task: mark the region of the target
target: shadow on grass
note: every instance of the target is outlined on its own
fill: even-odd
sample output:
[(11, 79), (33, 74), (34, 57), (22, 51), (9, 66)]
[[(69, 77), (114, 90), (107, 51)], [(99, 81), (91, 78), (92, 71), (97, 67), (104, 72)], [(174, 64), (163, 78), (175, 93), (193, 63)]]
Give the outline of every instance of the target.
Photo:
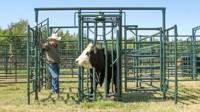
[(143, 102), (158, 101), (163, 101), (162, 97), (162, 93), (161, 92), (151, 91), (152, 92), (148, 91), (142, 91), (138, 92), (133, 92), (123, 93), (122, 96), (122, 102)]
[[(167, 100), (163, 100), (163, 95), (162, 91), (135, 91), (131, 92), (123, 92), (122, 94), (122, 98), (118, 98), (120, 99), (114, 97), (106, 98), (106, 100), (111, 100), (125, 102), (160, 102), (168, 100), (170, 101), (174, 101), (175, 99), (174, 94), (171, 94), (167, 92), (166, 99)], [(189, 88), (182, 85), (179, 87), (178, 94), (178, 103), (187, 104), (185, 105), (194, 104), (198, 104), (200, 101), (200, 88)], [(47, 98), (42, 99), (41, 101), (53, 101), (53, 103), (56, 103), (56, 101), (62, 101), (66, 103), (71, 102), (76, 102), (78, 105), (81, 101), (78, 100), (78, 95), (77, 91), (75, 92), (71, 91), (65, 91), (62, 88), (59, 95), (52, 94), (49, 94)], [(101, 92), (97, 90), (97, 99), (104, 99), (104, 92), (101, 91)], [(97, 101), (95, 100), (94, 100), (92, 95), (84, 98), (84, 101), (90, 102), (93, 101)]]
[(181, 103), (186, 105), (193, 104), (199, 104), (200, 100), (200, 89), (185, 88), (183, 89), (185, 90), (180, 90), (178, 94), (178, 103)]
[(50, 92), (47, 98), (42, 98), (44, 99), (40, 100), (41, 102), (52, 101), (55, 105), (56, 102), (61, 101), (65, 103), (72, 102), (77, 102), (75, 103), (79, 104), (77, 93), (73, 93), (72, 91), (68, 92), (65, 92), (64, 89), (61, 89), (59, 94), (51, 94)]
[[(179, 85), (178, 92), (177, 104), (178, 103), (180, 103), (185, 105), (198, 104), (199, 104), (200, 100), (200, 88), (191, 88), (187, 87), (184, 85)], [(166, 95), (168, 96), (167, 99), (172, 100), (174, 100), (174, 95), (172, 94), (168, 94), (170, 95)]]

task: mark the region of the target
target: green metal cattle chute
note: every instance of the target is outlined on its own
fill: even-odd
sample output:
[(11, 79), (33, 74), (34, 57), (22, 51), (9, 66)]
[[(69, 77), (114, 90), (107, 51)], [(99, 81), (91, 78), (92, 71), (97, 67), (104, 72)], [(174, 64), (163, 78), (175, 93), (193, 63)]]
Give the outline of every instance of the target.
[[(106, 62), (105, 68), (104, 91), (104, 98), (108, 98), (112, 96), (116, 97), (117, 99), (121, 98), (121, 76), (122, 72), (121, 65), (121, 59), (122, 55), (121, 51), (122, 47), (122, 38), (121, 26), (122, 16), (122, 12), (79, 12), (79, 48), (81, 52), (83, 49), (84, 37), (83, 33), (85, 28), (87, 37), (85, 38), (90, 41), (91, 39), (88, 38), (95, 37), (92, 39), (93, 43), (93, 45), (101, 47), (98, 45), (100, 44), (104, 47), (105, 57), (105, 64)], [(94, 68), (93, 77), (93, 92), (91, 95), (88, 91), (89, 87), (84, 87), (84, 85), (89, 85), (87, 80), (87, 84), (83, 84), (84, 80), (80, 80), (79, 87), (79, 99), (81, 100), (92, 96), (91, 100), (95, 100), (99, 97), (96, 97), (97, 93), (96, 92), (97, 88), (95, 87), (96, 81), (95, 69)], [(117, 69), (117, 75), (116, 73), (117, 81), (116, 79), (117, 85), (117, 92), (116, 94), (113, 90), (114, 73), (114, 66), (113, 68), (114, 63), (117, 63), (118, 68)], [(108, 75), (112, 75), (112, 91), (109, 95), (107, 92), (107, 86), (106, 86), (108, 82)], [(110, 61), (106, 59), (108, 59), (107, 51), (109, 45), (111, 47), (108, 49), (112, 49), (112, 65), (108, 65), (107, 62)], [(82, 67), (79, 67), (80, 77), (79, 79), (88, 79), (88, 75), (87, 78), (84, 78), (83, 69)], [(113, 39), (114, 35), (114, 30), (112, 30), (116, 27), (120, 27), (117, 31), (116, 36), (117, 39), (114, 41)], [(108, 66), (112, 66), (112, 74), (108, 74), (107, 70)], [(117, 58), (115, 61), (113, 58), (113, 54), (114, 50), (118, 51), (117, 52)], [(110, 38), (107, 38), (109, 34)], [(100, 40), (99, 37), (103, 37)], [(111, 40), (111, 43), (107, 42)], [(84, 90), (88, 90), (85, 93)], [(114, 44), (115, 46), (116, 50), (114, 48)], [(99, 92), (101, 96), (102, 96), (100, 92)], [(88, 41), (87, 40), (87, 44), (88, 44)]]
[[(70, 11), (74, 13), (74, 26), (51, 26), (47, 29), (49, 34), (53, 32), (48, 30), (52, 28), (74, 28), (78, 30), (78, 38), (76, 46), (77, 50), (74, 52), (75, 54), (72, 60), (76, 59), (81, 53), (90, 41), (91, 42), (98, 47), (105, 47), (105, 56), (107, 60), (107, 53), (106, 49), (109, 48), (117, 51), (117, 60), (112, 59), (112, 64), (116, 63), (118, 68), (117, 69), (117, 86), (118, 90), (116, 94), (113, 91), (113, 82), (111, 85), (112, 90), (111, 94), (106, 94), (106, 85), (104, 89), (98, 87), (101, 91), (93, 94), (89, 94), (89, 72), (81, 67), (78, 67), (77, 82), (77, 99), (72, 99), (75, 101), (90, 100), (105, 99), (109, 99), (111, 97), (117, 100), (126, 101), (130, 101), (122, 95), (126, 95), (124, 90), (129, 92), (136, 91), (160, 91), (163, 95), (159, 101), (163, 101), (166, 100), (166, 92), (168, 89), (166, 83), (166, 55), (167, 57), (166, 50), (167, 41), (166, 32), (168, 31), (165, 27), (165, 8), (161, 7), (74, 7), (64, 8), (35, 8), (35, 21), (36, 25), (33, 29), (29, 28), (31, 35), (28, 34), (29, 38), (32, 34), (32, 38), (33, 41), (28, 40), (29, 43), (28, 46), (34, 45), (33, 46), (32, 54), (27, 54), (33, 58), (32, 62), (34, 67), (27, 68), (28, 74), (33, 74), (30, 76), (35, 76), (34, 79), (28, 80), (33, 81), (33, 91), (29, 91), (28, 95), (34, 91), (36, 94), (35, 99), (38, 100), (38, 95), (37, 93), (44, 84), (42, 82), (44, 81), (39, 82), (39, 80), (44, 80), (44, 76), (38, 75), (43, 73), (46, 69), (44, 65), (39, 65), (43, 63), (43, 59), (38, 57), (40, 51), (41, 53), (39, 42), (42, 37), (40, 33), (39, 16), (39, 12), (48, 11)], [(133, 24), (129, 24), (126, 17), (127, 15), (127, 11), (161, 11), (161, 25), (157, 27), (151, 28), (142, 28), (137, 25)], [(141, 30), (150, 31), (154, 30), (158, 33), (143, 37), (137, 32)], [(135, 40), (128, 40), (126, 32), (130, 32), (134, 33)], [(136, 82), (136, 89), (131, 89), (131, 85), (128, 84), (129, 81)], [(145, 84), (157, 89), (145, 88), (137, 88), (141, 85), (145, 85)], [(159, 76), (152, 76), (153, 72), (157, 72)], [(129, 50), (128, 44), (131, 44), (132, 48)], [(155, 79), (158, 86), (153, 85)], [(157, 36), (160, 38), (157, 40), (153, 40)], [(177, 59), (175, 54), (172, 60)], [(105, 77), (104, 84), (105, 86), (107, 82)], [(105, 75), (107, 78), (107, 71), (105, 71)], [(40, 70), (41, 67), (45, 69), (45, 70)], [(111, 65), (106, 65), (105, 68), (108, 66), (113, 66)], [(67, 59), (66, 55), (63, 59)], [(148, 79), (148, 83), (144, 81)], [(131, 99), (131, 101), (135, 101), (135, 99)], [(76, 66), (73, 61), (73, 66)], [(144, 56), (146, 52), (148, 55)], [(34, 70), (30, 72), (31, 69), (35, 69)], [(64, 51), (69, 51), (65, 49)], [(132, 78), (131, 74), (134, 76)], [(39, 83), (41, 86), (38, 86)], [(146, 46), (146, 50), (144, 46)], [(28, 63), (31, 65), (29, 61)], [(143, 74), (143, 72), (147, 74)], [(174, 80), (175, 82), (178, 80)]]

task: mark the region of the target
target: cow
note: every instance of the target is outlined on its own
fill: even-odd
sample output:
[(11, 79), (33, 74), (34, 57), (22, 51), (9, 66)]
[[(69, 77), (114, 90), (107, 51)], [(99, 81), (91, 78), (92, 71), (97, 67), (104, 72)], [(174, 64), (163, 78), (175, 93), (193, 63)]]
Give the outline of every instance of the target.
[[(82, 66), (86, 69), (89, 69), (90, 71), (91, 89), (91, 95), (93, 92), (93, 67), (95, 68), (95, 72), (96, 88), (99, 83), (101, 87), (104, 81), (105, 75), (105, 57), (106, 59), (104, 52), (105, 54), (105, 52), (104, 48), (98, 48), (91, 43), (83, 50), (83, 51), (79, 57), (75, 60), (75, 63), (80, 66)], [(114, 65), (112, 62), (112, 52), (113, 54), (114, 61), (116, 58), (116, 51), (114, 50), (107, 49), (107, 86), (107, 94), (109, 94), (110, 83), (112, 78), (112, 66), (113, 66), (114, 72), (114, 80), (113, 82), (115, 86), (115, 92), (117, 92), (116, 83), (117, 66), (115, 62)]]

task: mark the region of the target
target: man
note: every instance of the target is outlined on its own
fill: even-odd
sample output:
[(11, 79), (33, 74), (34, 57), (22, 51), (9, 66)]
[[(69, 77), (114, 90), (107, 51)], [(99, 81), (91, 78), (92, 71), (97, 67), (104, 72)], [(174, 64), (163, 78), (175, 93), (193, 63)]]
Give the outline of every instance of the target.
[(52, 34), (51, 37), (48, 38), (51, 39), (50, 42), (49, 42), (42, 44), (42, 40), (41, 42), (42, 46), (42, 49), (44, 49), (46, 53), (47, 63), (47, 67), (51, 74), (52, 78), (52, 86), (51, 91), (52, 89), (51, 93), (54, 94), (58, 94), (59, 92), (59, 73), (60, 65), (59, 65), (61, 62), (61, 55), (60, 48), (58, 44), (58, 40), (61, 40), (61, 37), (58, 37), (57, 34)]

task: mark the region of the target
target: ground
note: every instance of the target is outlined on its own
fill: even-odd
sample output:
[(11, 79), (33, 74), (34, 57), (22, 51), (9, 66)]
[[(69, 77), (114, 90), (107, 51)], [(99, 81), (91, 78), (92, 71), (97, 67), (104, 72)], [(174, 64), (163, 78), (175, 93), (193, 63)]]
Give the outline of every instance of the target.
[[(66, 92), (70, 90), (67, 90), (62, 92), (60, 96), (56, 95), (52, 95), (50, 94), (50, 90), (42, 90), (39, 96), (40, 101), (34, 101), (34, 94), (31, 95), (31, 103), (29, 106), (27, 103), (27, 84), (25, 83), (9, 84), (0, 84), (0, 89), (1, 93), (0, 98), (1, 99), (0, 104), (0, 112), (8, 112), (6, 111), (17, 112), (19, 111), (22, 112), (32, 111), (37, 112), (53, 112), (51, 111), (62, 112), (64, 111), (69, 112), (86, 112), (84, 111), (91, 112), (112, 112), (110, 111), (117, 112), (134, 112), (132, 111), (147, 112), (199, 112), (200, 110), (200, 81), (198, 82), (191, 81), (189, 82), (179, 82), (178, 95), (178, 102), (176, 105), (174, 102), (173, 95), (171, 94), (167, 94), (167, 101), (162, 101), (154, 102), (156, 101), (148, 102), (129, 102), (105, 100), (101, 100), (89, 102), (83, 101), (84, 102), (79, 102), (68, 100), (69, 99), (73, 99), (73, 96), (78, 97), (72, 92)], [(153, 93), (155, 92), (133, 92), (128, 93), (123, 93), (123, 97), (133, 98), (136, 97), (140, 99), (140, 98), (151, 97), (156, 97), (157, 94), (159, 98), (159, 94)], [(46, 101), (41, 101), (43, 100), (48, 100)]]

